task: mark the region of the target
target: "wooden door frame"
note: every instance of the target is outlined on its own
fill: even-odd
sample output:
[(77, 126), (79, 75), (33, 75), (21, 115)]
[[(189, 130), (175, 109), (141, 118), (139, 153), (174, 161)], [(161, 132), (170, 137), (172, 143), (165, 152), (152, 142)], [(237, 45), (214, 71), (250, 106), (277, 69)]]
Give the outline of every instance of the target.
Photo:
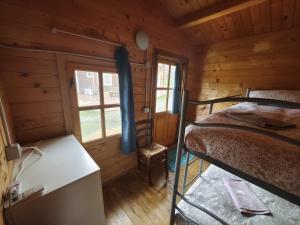
[[(151, 84), (151, 98), (150, 102), (151, 110), (149, 116), (152, 120), (156, 117), (158, 120), (160, 116), (162, 118), (166, 118), (170, 117), (170, 113), (168, 112), (169, 111), (156, 113), (155, 110), (156, 104), (157, 80), (158, 62), (161, 61), (165, 61), (168, 63), (178, 64), (178, 62), (181, 66), (181, 92), (185, 89), (186, 85), (187, 70), (188, 60), (186, 57), (182, 56), (163, 50), (158, 49), (154, 49), (152, 77)], [(156, 132), (155, 127), (157, 126), (153, 126), (154, 130), (153, 129), (152, 134), (155, 138)], [(177, 122), (176, 126), (178, 127), (179, 121), (177, 118)], [(165, 124), (165, 126), (168, 126), (168, 125)], [(164, 128), (168, 129), (168, 127)], [(177, 135), (176, 133), (175, 138)]]

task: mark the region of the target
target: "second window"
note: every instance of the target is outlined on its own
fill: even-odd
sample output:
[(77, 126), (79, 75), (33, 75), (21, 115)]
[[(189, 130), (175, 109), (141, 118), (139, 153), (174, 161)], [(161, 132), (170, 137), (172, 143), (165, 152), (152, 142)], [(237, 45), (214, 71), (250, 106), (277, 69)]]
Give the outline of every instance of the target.
[(158, 63), (157, 71), (156, 92), (156, 97), (155, 112), (157, 113), (162, 112), (171, 111), (173, 102), (173, 95), (174, 83), (176, 66), (175, 65), (162, 63)]

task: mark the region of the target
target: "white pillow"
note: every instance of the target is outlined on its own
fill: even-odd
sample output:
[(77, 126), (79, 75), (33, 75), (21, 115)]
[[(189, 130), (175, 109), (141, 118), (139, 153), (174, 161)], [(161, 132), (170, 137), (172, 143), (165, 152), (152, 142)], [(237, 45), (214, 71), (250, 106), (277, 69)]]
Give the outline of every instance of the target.
[(251, 91), (250, 89), (250, 92), (249, 97), (262, 98), (266, 98), (280, 100), (293, 102), (300, 103), (300, 90), (255, 90)]

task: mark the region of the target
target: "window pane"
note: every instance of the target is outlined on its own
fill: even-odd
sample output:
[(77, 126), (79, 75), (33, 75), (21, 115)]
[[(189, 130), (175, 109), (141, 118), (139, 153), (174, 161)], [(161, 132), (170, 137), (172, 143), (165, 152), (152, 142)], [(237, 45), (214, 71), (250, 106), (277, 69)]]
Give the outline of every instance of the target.
[(105, 118), (106, 132), (106, 136), (110, 136), (112, 135), (121, 133), (121, 118), (120, 107), (115, 107), (113, 108), (106, 108), (105, 111)]
[(172, 111), (173, 105), (173, 97), (174, 91), (173, 90), (169, 90), (168, 105), (168, 111)]
[(167, 90), (157, 90), (156, 95), (156, 112), (161, 112), (166, 111), (167, 97)]
[(166, 88), (168, 87), (168, 83), (169, 69), (169, 65), (167, 64), (158, 63), (157, 80), (157, 87)]
[(101, 138), (102, 136), (101, 123), (101, 119), (100, 110), (98, 109), (94, 110), (89, 110), (81, 111), (79, 112), (80, 120), (80, 124), (82, 137), (82, 141), (85, 142)]
[(98, 72), (83, 71), (79, 70), (75, 70), (76, 87), (78, 102), (79, 107), (84, 106), (100, 105), (99, 88), (99, 76)]
[(175, 77), (175, 73), (176, 67), (177, 66), (171, 65), (170, 77), (170, 81), (169, 88), (174, 88)]
[(119, 90), (119, 85), (118, 74), (112, 73), (103, 73), (103, 81), (104, 99), (104, 104), (118, 104), (120, 103)]

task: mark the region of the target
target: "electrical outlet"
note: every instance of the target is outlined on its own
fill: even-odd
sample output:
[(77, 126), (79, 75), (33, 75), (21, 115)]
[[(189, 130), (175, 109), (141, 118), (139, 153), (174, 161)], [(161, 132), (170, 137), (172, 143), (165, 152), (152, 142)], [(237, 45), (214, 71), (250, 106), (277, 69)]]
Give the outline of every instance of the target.
[(150, 107), (145, 106), (144, 109), (144, 113), (149, 113), (150, 111)]
[(12, 145), (8, 146), (5, 148), (6, 158), (8, 161), (17, 159), (21, 157), (22, 148), (21, 147), (18, 143), (14, 143), (16, 144), (10, 144)]
[(151, 63), (150, 62), (146, 62), (146, 69), (150, 69), (151, 67)]

